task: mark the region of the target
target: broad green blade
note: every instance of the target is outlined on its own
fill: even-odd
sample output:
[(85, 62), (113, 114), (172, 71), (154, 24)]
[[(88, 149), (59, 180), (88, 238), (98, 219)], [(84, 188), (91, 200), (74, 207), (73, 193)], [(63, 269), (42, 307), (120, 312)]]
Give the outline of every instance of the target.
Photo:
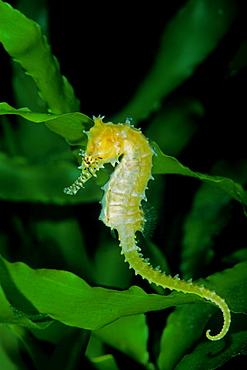
[(71, 145), (75, 145), (84, 146), (86, 142), (86, 136), (83, 132), (83, 130), (88, 130), (93, 124), (93, 120), (87, 116), (79, 112), (66, 113), (62, 114), (54, 114), (33, 112), (27, 108), (16, 109), (12, 107), (6, 103), (0, 103), (0, 115), (5, 115), (12, 114), (20, 116), (24, 118), (29, 121), (36, 123), (45, 123), (49, 129), (60, 135), (65, 138), (67, 142)]
[[(90, 287), (86, 282), (70, 272), (57, 270), (41, 269), (34, 270), (22, 262), (10, 263), (1, 257), (0, 262), (0, 282), (6, 298), (14, 308), (16, 313), (22, 316), (26, 316), (30, 319), (42, 321), (42, 317), (37, 316), (38, 311), (44, 315), (44, 322), (47, 318), (57, 320), (67, 325), (92, 330), (98, 329), (122, 317), (134, 315), (151, 311), (159, 310), (173, 306), (195, 302), (206, 302), (194, 294), (172, 293), (168, 297), (155, 294), (146, 294), (141, 288), (134, 286), (127, 290), (121, 291), (99, 287)], [(226, 299), (232, 311), (241, 313), (245, 312), (246, 300), (243, 289), (247, 282), (247, 275), (246, 262), (242, 262), (233, 268), (214, 275), (202, 282), (209, 288), (215, 290)], [(208, 304), (211, 314), (218, 309)], [(199, 310), (202, 305), (198, 305)]]
[(50, 359), (48, 369), (52, 369), (56, 370), (61, 369), (72, 370), (81, 368), (81, 359), (86, 349), (90, 335), (90, 331), (69, 327), (65, 334), (58, 343), (55, 350), (52, 355)]
[(216, 187), (216, 188), (225, 192), (233, 198), (241, 203), (246, 206), (247, 204), (247, 194), (242, 185), (236, 182), (229, 178), (217, 176), (210, 176), (210, 175), (192, 171), (187, 167), (183, 165), (175, 158), (164, 154), (160, 149), (156, 143), (152, 142), (151, 143), (157, 155), (153, 157), (153, 167), (152, 172), (155, 174), (177, 174), (196, 178), (201, 180), (211, 185)]
[[(223, 341), (215, 342), (214, 343), (207, 341), (201, 343), (191, 352), (184, 356), (180, 362), (176, 365), (176, 370), (199, 370), (198, 364), (203, 364), (203, 369), (232, 369), (237, 368), (233, 361), (229, 366), (226, 362), (232, 358), (240, 355), (245, 356), (247, 355), (246, 342), (247, 344), (247, 339), (246, 320), (242, 328), (241, 332), (237, 332), (232, 334), (231, 339), (227, 344)], [(242, 364), (239, 368), (246, 365), (246, 361), (243, 356)], [(164, 367), (163, 369), (168, 370), (168, 367)], [(222, 366), (226, 363), (226, 367)]]
[[(220, 312), (215, 311), (215, 308), (208, 306), (200, 307), (200, 305), (185, 306), (177, 307), (169, 316), (162, 335), (160, 351), (158, 362), (160, 370), (173, 370), (178, 362), (189, 351), (197, 344), (206, 328), (211, 328), (216, 332), (222, 324), (222, 317)], [(206, 279), (209, 283), (208, 288), (215, 291), (221, 295), (229, 305), (232, 313), (246, 314), (247, 300), (246, 290), (247, 284), (247, 261), (236, 265), (232, 268), (214, 274)], [(203, 344), (207, 345), (203, 356), (213, 359), (220, 365), (222, 355), (227, 359), (235, 354), (235, 348), (243, 349), (243, 343), (239, 343), (238, 336), (245, 327), (247, 323), (246, 316), (232, 314), (232, 321), (229, 332), (226, 337), (217, 342), (211, 342), (204, 339)], [(222, 349), (219, 351), (215, 350), (215, 356), (208, 356), (208, 348), (213, 352), (217, 347)], [(205, 328), (208, 319), (213, 313), (216, 312), (212, 319)], [(205, 369), (217, 368), (205, 365)], [(186, 365), (183, 369), (190, 369)], [(231, 346), (231, 352), (227, 351)], [(196, 369), (195, 364), (192, 368)]]
[(103, 342), (124, 353), (128, 356), (132, 358), (136, 361), (145, 365), (149, 359), (149, 355), (147, 349), (149, 333), (145, 315), (136, 315), (122, 318), (98, 330), (93, 332), (93, 334), (103, 341)]
[[(31, 316), (26, 312), (24, 316), (22, 312), (16, 311), (12, 305), (8, 301), (2, 288), (0, 288), (0, 322), (4, 324), (17, 324), (29, 328), (36, 328), (43, 329), (50, 325), (52, 319), (47, 315), (42, 315), (37, 312), (33, 311)], [(3, 280), (4, 276), (0, 279)], [(27, 311), (27, 306), (26, 309)]]
[(20, 12), (7, 3), (0, 0), (0, 41), (3, 45), (5, 49), (14, 60), (19, 63), (26, 73), (34, 79), (41, 96), (46, 102), (51, 112), (60, 114), (61, 113), (79, 111), (79, 102), (75, 95), (72, 87), (64, 76), (61, 75), (58, 61), (52, 54), (46, 38), (42, 33), (40, 26), (35, 22), (29, 19)]

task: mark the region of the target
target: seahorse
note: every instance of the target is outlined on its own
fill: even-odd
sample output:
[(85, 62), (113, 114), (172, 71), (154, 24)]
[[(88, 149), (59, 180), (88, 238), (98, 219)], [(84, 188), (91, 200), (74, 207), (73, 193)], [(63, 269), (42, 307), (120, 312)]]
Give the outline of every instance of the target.
[(213, 291), (201, 286), (196, 285), (190, 281), (180, 280), (178, 276), (173, 277), (167, 275), (158, 268), (153, 268), (146, 258), (144, 259), (136, 240), (136, 231), (144, 231), (145, 217), (140, 203), (147, 200), (145, 193), (149, 180), (153, 178), (151, 173), (152, 167), (152, 158), (155, 153), (148, 140), (140, 130), (131, 125), (131, 119), (126, 119), (125, 123), (114, 124), (110, 122), (103, 123), (104, 116), (94, 117), (94, 125), (89, 131), (84, 133), (89, 137), (85, 152), (81, 150), (82, 163), (79, 167), (82, 171), (77, 180), (70, 186), (64, 189), (65, 194), (75, 195), (92, 176), (96, 176), (96, 172), (107, 163), (111, 163), (116, 169), (111, 175), (109, 180), (103, 187), (104, 195), (101, 201), (102, 208), (99, 219), (107, 226), (117, 230), (121, 251), (130, 267), (134, 269), (135, 273), (140, 275), (151, 283), (167, 288), (185, 293), (195, 294), (213, 303), (221, 309), (224, 321), (221, 331), (216, 335), (212, 336), (209, 329), (206, 333), (207, 338), (213, 341), (222, 339), (228, 331), (231, 323), (231, 313), (225, 301)]

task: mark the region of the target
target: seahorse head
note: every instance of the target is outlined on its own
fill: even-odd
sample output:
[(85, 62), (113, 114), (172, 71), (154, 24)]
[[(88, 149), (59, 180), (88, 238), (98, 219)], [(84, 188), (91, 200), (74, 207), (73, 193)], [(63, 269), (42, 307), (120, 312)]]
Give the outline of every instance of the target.
[(105, 163), (110, 163), (114, 166), (118, 159), (121, 153), (121, 143), (122, 139), (119, 137), (117, 128), (118, 126), (111, 123), (104, 123), (103, 120), (104, 117), (100, 117), (94, 118), (94, 126), (86, 133), (88, 137), (88, 141), (86, 151), (86, 155), (99, 164), (97, 165), (102, 165)]
[(75, 195), (80, 188), (84, 187), (84, 183), (89, 180), (92, 176), (96, 177), (96, 172), (106, 163), (111, 163), (114, 167), (117, 162), (119, 157), (122, 153), (122, 148), (124, 139), (124, 135), (120, 135), (121, 130), (120, 125), (115, 125), (109, 122), (104, 124), (103, 119), (104, 117), (98, 116), (100, 117), (93, 117), (94, 121), (94, 125), (88, 132), (84, 132), (88, 137), (88, 143), (85, 151), (80, 150), (79, 154), (82, 158), (82, 163), (78, 168), (82, 171), (77, 180), (70, 186), (64, 189), (65, 194)]

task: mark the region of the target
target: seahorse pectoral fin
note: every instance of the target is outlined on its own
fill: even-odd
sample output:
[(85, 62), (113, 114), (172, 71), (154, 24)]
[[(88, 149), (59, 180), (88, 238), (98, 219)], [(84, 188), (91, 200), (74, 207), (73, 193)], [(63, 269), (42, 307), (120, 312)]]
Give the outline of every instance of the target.
[(154, 207), (150, 205), (150, 203), (146, 201), (142, 201), (142, 204), (141, 204), (144, 215), (144, 223), (143, 228), (141, 231), (144, 237), (148, 240), (150, 240), (154, 232), (157, 222), (157, 215), (156, 211)]

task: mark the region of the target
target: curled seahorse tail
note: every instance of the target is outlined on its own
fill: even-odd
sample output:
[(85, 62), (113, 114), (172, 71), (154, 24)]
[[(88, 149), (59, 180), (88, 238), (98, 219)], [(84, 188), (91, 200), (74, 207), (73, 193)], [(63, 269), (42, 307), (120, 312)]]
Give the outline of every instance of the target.
[(143, 259), (141, 254), (138, 251), (138, 247), (134, 248), (134, 242), (133, 247), (123, 248), (122, 251), (125, 257), (125, 261), (129, 263), (130, 267), (134, 269), (135, 273), (140, 275), (151, 283), (155, 283), (156, 285), (185, 293), (195, 294), (201, 297), (210, 301), (219, 307), (223, 314), (224, 322), (221, 330), (218, 334), (214, 336), (210, 335), (210, 330), (207, 330), (206, 335), (209, 340), (216, 341), (221, 339), (225, 336), (229, 329), (231, 321), (231, 315), (228, 306), (224, 300), (214, 292), (207, 289), (202, 286), (195, 285), (191, 282), (180, 280), (178, 276), (174, 277), (169, 276), (161, 272), (158, 268), (154, 269), (147, 260)]
[[(222, 339), (227, 333), (229, 329), (231, 322), (231, 315), (230, 310), (227, 304), (224, 299), (223, 300), (220, 296), (213, 292), (209, 291), (212, 295), (212, 293), (214, 294), (212, 298), (213, 299), (209, 299), (210, 300), (220, 308), (223, 314), (223, 321), (224, 319), (223, 325), (221, 330), (218, 334), (213, 336), (211, 334), (210, 336), (211, 329), (207, 330), (206, 335), (208, 339), (212, 341), (216, 341)], [(205, 298), (208, 299), (206, 296)]]

